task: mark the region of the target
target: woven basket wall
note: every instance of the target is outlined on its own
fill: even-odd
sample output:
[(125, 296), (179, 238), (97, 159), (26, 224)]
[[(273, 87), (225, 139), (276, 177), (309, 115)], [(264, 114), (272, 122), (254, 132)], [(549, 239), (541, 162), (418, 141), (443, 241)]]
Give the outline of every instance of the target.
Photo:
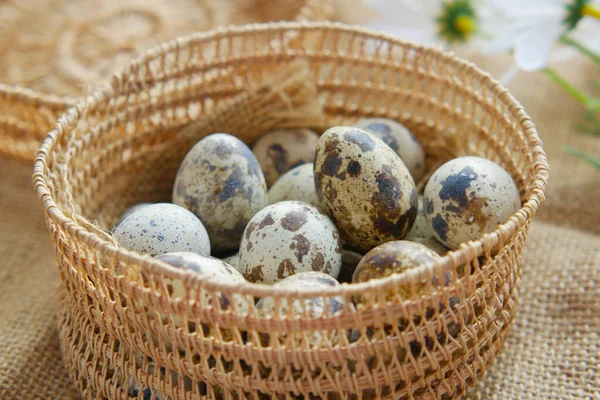
[[(323, 23), (284, 23), (241, 27), (182, 38), (154, 49), (112, 78), (110, 83), (66, 113), (46, 140), (35, 163), (34, 183), (45, 210), (64, 287), (60, 308), (60, 333), (63, 355), (75, 384), (86, 398), (122, 399), (133, 393), (143, 398), (314, 399), (456, 398), (478, 381), (504, 343), (515, 315), (520, 284), (519, 260), (530, 222), (544, 196), (547, 179), (547, 162), (533, 123), (509, 93), (474, 65), (438, 51), (346, 26)], [(186, 151), (205, 134), (219, 130), (233, 132), (249, 144), (271, 126), (292, 126), (303, 118), (294, 119), (294, 110), (313, 100), (322, 108), (321, 118), (302, 122), (323, 128), (369, 116), (394, 118), (411, 128), (430, 156), (430, 166), (456, 155), (477, 154), (499, 163), (512, 175), (520, 190), (523, 206), (506, 224), (476, 242), (466, 243), (434, 265), (428, 265), (405, 274), (319, 292), (309, 291), (291, 293), (265, 285), (214, 282), (119, 248), (106, 232), (127, 207), (137, 202), (169, 201), (174, 176)], [(308, 298), (345, 303), (343, 310), (316, 317), (292, 315), (282, 303)], [(261, 315), (253, 304), (256, 297), (274, 297), (274, 313)], [(279, 85), (276, 77), (288, 67), (303, 87)], [(222, 309), (222, 295), (249, 303), (247, 313), (235, 306)], [(187, 294), (183, 298), (171, 296), (165, 285), (179, 279)], [(293, 44), (273, 45), (283, 37), (294, 37)], [(200, 120), (203, 127), (184, 129), (192, 120)], [(200, 298), (213, 298), (212, 306), (203, 306)], [(449, 280), (447, 287), (435, 284)]]
[(33, 160), (42, 140), (55, 123), (57, 118), (82, 95), (89, 94), (92, 87), (106, 81), (112, 74), (146, 49), (177, 36), (233, 24), (286, 20), (293, 21), (317, 21), (329, 19), (332, 13), (332, 0), (74, 0), (67, 1), (46, 0), (0, 2), (0, 56), (2, 60), (0, 67), (0, 155), (29, 161)]

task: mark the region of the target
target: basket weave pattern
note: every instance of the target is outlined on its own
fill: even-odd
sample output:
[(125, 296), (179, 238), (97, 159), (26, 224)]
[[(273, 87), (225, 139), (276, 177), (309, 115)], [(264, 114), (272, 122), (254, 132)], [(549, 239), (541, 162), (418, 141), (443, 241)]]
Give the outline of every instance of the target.
[(328, 19), (332, 12), (332, 0), (162, 0), (148, 1), (142, 0), (80, 1), (58, 2), (54, 0), (35, 0), (26, 2), (0, 2), (0, 33), (4, 39), (0, 46), (3, 61), (0, 67), (0, 156), (32, 161), (44, 137), (54, 124), (58, 116), (74, 103), (74, 99), (90, 90), (92, 86), (106, 81), (114, 71), (119, 69), (147, 48), (180, 35), (231, 24), (285, 20), (296, 21), (319, 21)]
[[(60, 332), (63, 354), (73, 379), (85, 397), (126, 398), (131, 381), (158, 397), (273, 398), (373, 399), (378, 398), (454, 398), (466, 392), (483, 374), (505, 340), (516, 311), (520, 282), (519, 259), (531, 220), (544, 196), (549, 167), (533, 124), (518, 103), (489, 76), (468, 63), (431, 49), (344, 26), (324, 23), (285, 23), (236, 28), (191, 36), (161, 45), (133, 62), (101, 89), (64, 115), (44, 143), (35, 164), (34, 184), (45, 209), (64, 289), (60, 307)], [(524, 205), (508, 222), (476, 242), (465, 244), (438, 262), (401, 275), (321, 292), (309, 291), (291, 293), (264, 285), (213, 282), (119, 248), (104, 228), (110, 228), (126, 207), (141, 201), (169, 201), (174, 176), (185, 153), (203, 135), (223, 129), (250, 143), (272, 126), (311, 126), (319, 129), (369, 116), (394, 118), (410, 128), (427, 150), (431, 167), (453, 156), (472, 154), (486, 157), (502, 165), (515, 179)], [(325, 304), (323, 316), (309, 316), (302, 301), (300, 316), (284, 305), (296, 300), (317, 298)], [(323, 109), (306, 120), (290, 116), (295, 107), (305, 107), (312, 98)], [(278, 86), (275, 78), (287, 67), (305, 86)], [(264, 316), (254, 305), (254, 298), (274, 296), (274, 312)], [(245, 299), (248, 311), (221, 304), (223, 296)], [(180, 279), (186, 294), (182, 299), (171, 295), (166, 285)], [(344, 302), (343, 310), (330, 314), (332, 301)], [(201, 126), (193, 130), (181, 128), (200, 118)], [(205, 307), (200, 300), (207, 296), (214, 301)]]

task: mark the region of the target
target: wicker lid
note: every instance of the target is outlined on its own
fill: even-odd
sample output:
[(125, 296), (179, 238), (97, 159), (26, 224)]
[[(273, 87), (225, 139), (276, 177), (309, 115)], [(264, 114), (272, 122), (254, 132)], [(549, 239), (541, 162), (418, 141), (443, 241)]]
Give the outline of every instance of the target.
[(218, 1), (200, 0), (115, 0), (111, 1), (91, 0), (58, 1), (54, 0), (37, 0), (32, 2), (8, 2), (0, 5), (0, 34), (5, 40), (0, 46), (4, 61), (0, 65), (0, 81), (12, 85), (18, 85), (50, 94), (73, 96), (89, 90), (88, 86), (100, 84), (116, 70), (125, 65), (131, 58), (147, 48), (174, 37), (233, 23), (261, 22), (285, 19), (292, 20), (317, 18), (315, 4), (323, 2), (288, 0), (222, 0)]
[[(31, 161), (41, 141), (60, 114), (80, 96), (91, 92), (92, 88), (105, 82), (111, 74), (148, 48), (175, 37), (224, 25), (285, 20), (306, 21), (327, 19), (333, 11), (332, 0), (115, 0), (108, 1), (95, 0), (34, 0), (0, 2), (0, 54), (2, 58), (0, 65), (0, 155)], [(40, 115), (41, 107), (45, 111)]]

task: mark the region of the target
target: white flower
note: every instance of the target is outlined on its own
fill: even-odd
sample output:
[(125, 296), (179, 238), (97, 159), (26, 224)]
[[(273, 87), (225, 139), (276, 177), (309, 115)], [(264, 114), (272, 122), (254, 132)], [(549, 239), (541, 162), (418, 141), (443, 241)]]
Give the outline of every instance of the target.
[(403, 39), (425, 44), (447, 47), (457, 44), (463, 44), (475, 37), (480, 31), (485, 12), (484, 8), (476, 8), (473, 0), (367, 0), (367, 4), (374, 10), (374, 17), (364, 25), (373, 30), (387, 33)]
[[(581, 36), (580, 28), (590, 29), (587, 20), (585, 25), (582, 20), (594, 17), (600, 19), (600, 0), (593, 0), (523, 0), (490, 0), (493, 8), (501, 13), (503, 17), (512, 21), (505, 26), (497, 25), (493, 32), (495, 37), (485, 48), (487, 53), (514, 50), (515, 64), (521, 69), (527, 71), (534, 71), (544, 68), (551, 58), (551, 53), (559, 39), (571, 32), (576, 36)], [(600, 40), (596, 29), (596, 34), (586, 35), (582, 44), (593, 49), (599, 47)], [(555, 53), (557, 58), (563, 58), (565, 54)], [(592, 21), (596, 24), (600, 24), (600, 21)]]

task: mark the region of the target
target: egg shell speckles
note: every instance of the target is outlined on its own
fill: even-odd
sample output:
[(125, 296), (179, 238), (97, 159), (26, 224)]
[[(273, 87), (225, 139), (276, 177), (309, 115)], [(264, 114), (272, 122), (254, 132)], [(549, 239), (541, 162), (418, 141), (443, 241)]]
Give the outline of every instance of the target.
[(159, 203), (139, 208), (133, 212), (113, 230), (113, 235), (120, 245), (130, 250), (154, 256), (170, 252), (184, 251), (196, 253), (205, 256), (210, 255), (210, 241), (206, 230), (203, 224), (194, 214), (182, 207), (167, 203)]
[(368, 132), (374, 135), (385, 142), (395, 153), (399, 155), (410, 172), (415, 182), (418, 182), (423, 176), (425, 172), (425, 152), (420, 144), (408, 129), (403, 125), (393, 120), (382, 118), (367, 118), (359, 121), (355, 126)]
[[(366, 282), (372, 279), (380, 279), (398, 273), (402, 273), (410, 269), (418, 267), (442, 259), (439, 255), (428, 248), (417, 243), (401, 240), (403, 241), (394, 241), (383, 244), (373, 249), (365, 255), (355, 270), (353, 278), (353, 283)], [(409, 298), (411, 294), (410, 287), (399, 287), (397, 291), (403, 299)], [(426, 282), (414, 282), (417, 294), (424, 289)], [(393, 291), (385, 295), (387, 300), (391, 300), (393, 296)], [(434, 278), (432, 282), (433, 285), (437, 284), (438, 279)], [(449, 275), (446, 282), (447, 285), (449, 279)]]
[(339, 234), (334, 224), (314, 207), (298, 201), (285, 201), (268, 206), (255, 215), (246, 228), (240, 247), (240, 268), (244, 273), (245, 278), (251, 282), (274, 283), (299, 272), (312, 271), (324, 272), (334, 277), (338, 276), (341, 265), (341, 244)]
[(327, 213), (338, 228), (344, 240), (352, 247), (362, 251), (367, 251), (380, 244), (392, 240), (402, 239), (412, 226), (416, 217), (418, 206), (418, 197), (414, 181), (400, 158), (383, 141), (359, 128), (340, 126), (331, 128), (323, 134), (317, 146), (315, 165), (315, 185), (322, 209)]
[(309, 129), (279, 129), (268, 132), (258, 139), (253, 146), (253, 151), (263, 171), (266, 181), (269, 186), (273, 185), (281, 175), (298, 165), (313, 162), (315, 150), (319, 137), (316, 133)]
[(248, 147), (238, 139), (228, 134), (213, 134), (199, 141), (186, 155), (176, 176), (173, 193), (173, 202), (190, 210), (202, 220), (209, 234), (213, 253), (237, 249), (243, 232), (247, 223), (254, 214), (267, 205), (267, 194), (264, 176), (256, 159)]
[[(168, 253), (155, 258), (175, 267), (189, 270), (204, 276), (208, 276), (218, 281), (241, 282), (246, 281), (243, 277), (235, 268), (221, 260), (211, 257), (204, 257), (197, 254), (186, 252)], [(182, 281), (175, 279), (165, 279), (169, 293), (174, 297), (185, 297), (185, 290)], [(248, 308), (248, 304), (242, 296), (238, 295), (234, 295), (236, 299), (236, 312), (247, 312)], [(227, 296), (220, 294), (218, 296), (221, 310), (228, 310), (231, 306), (231, 301)], [(203, 305), (208, 305), (212, 304), (213, 296), (207, 292), (203, 290), (201, 300)]]
[(318, 208), (319, 206), (319, 201), (315, 190), (313, 164), (307, 163), (296, 167), (283, 174), (271, 187), (268, 192), (269, 204), (273, 204), (282, 201), (286, 201), (295, 200), (304, 202)]
[(426, 220), (424, 213), (423, 198), (419, 197), (418, 205), (418, 209), (417, 216), (413, 225), (411, 229), (407, 234), (405, 238), (407, 240), (412, 240), (416, 238), (432, 238), (433, 240), (434, 236)]
[(521, 206), (518, 189), (509, 174), (497, 164), (484, 158), (468, 156), (454, 159), (444, 164), (434, 172), (425, 188), (424, 195), (424, 206), (426, 220), (436, 238), (447, 247), (455, 250), (463, 242), (479, 239), (483, 234), (491, 232), (499, 225), (507, 221)]

